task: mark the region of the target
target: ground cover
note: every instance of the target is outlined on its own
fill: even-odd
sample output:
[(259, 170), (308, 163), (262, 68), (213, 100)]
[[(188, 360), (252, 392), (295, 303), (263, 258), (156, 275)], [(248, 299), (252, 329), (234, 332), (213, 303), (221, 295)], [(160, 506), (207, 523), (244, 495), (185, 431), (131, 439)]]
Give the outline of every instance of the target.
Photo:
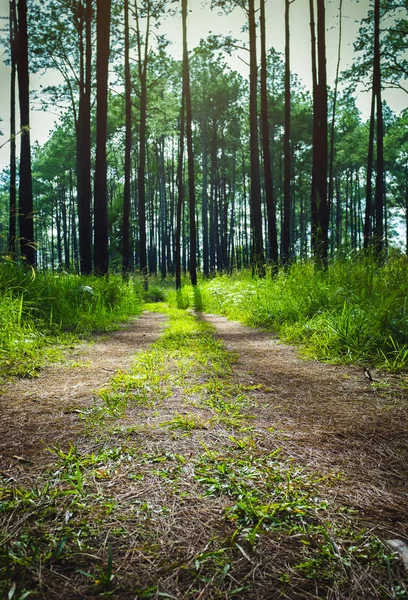
[[(221, 276), (202, 282), (199, 288), (199, 305), (204, 311), (219, 313), (252, 326), (263, 327), (279, 334), (284, 341), (301, 345), (303, 353), (309, 357), (327, 361), (374, 366), (396, 372), (408, 370), (408, 261), (406, 256), (390, 257), (384, 264), (368, 256), (353, 255), (346, 259), (332, 261), (326, 270), (317, 268), (312, 262), (298, 263), (273, 275), (269, 272), (267, 278), (253, 278), (250, 271)], [(168, 297), (172, 305), (193, 306), (197, 301), (191, 287), (186, 286), (182, 293), (169, 292)]]
[(69, 345), (93, 331), (108, 331), (116, 327), (119, 321), (123, 321), (141, 312), (142, 300), (142, 290), (138, 278), (130, 278), (125, 282), (119, 275), (112, 275), (108, 278), (80, 276), (64, 273), (56, 274), (23, 269), (4, 259), (0, 264), (0, 379), (12, 375), (31, 377), (36, 375), (37, 371), (52, 360), (56, 360), (60, 355), (58, 345)]
[[(219, 318), (159, 306), (150, 306), (154, 320), (164, 313), (168, 321), (163, 336), (136, 355), (132, 368), (115, 373), (108, 384), (75, 409), (75, 427), (60, 439), (57, 430), (44, 465), (44, 448), (26, 464), (22, 454), (17, 478), (7, 463), (3, 468), (0, 504), (2, 526), (1, 583), (3, 593), (15, 598), (89, 598), (97, 596), (119, 598), (403, 598), (407, 593), (402, 565), (380, 540), (407, 534), (404, 529), (404, 484), (397, 476), (407, 457), (407, 444), (392, 437), (397, 423), (404, 430), (404, 393), (391, 381), (377, 389), (349, 367), (337, 367), (300, 361), (292, 349), (279, 344), (268, 335)], [(374, 449), (378, 423), (372, 419), (380, 409), (384, 426), (380, 446), (393, 461), (390, 475), (375, 453), (369, 470), (369, 449)], [(384, 501), (379, 503), (380, 491), (386, 492)], [(359, 412), (362, 420), (356, 424), (355, 415)]]

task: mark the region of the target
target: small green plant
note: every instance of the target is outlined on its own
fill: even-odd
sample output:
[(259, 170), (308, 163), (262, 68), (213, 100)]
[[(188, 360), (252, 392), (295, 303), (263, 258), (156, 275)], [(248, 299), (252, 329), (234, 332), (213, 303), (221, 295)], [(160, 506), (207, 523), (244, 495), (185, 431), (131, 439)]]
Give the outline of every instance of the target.
[(303, 352), (311, 357), (334, 362), (371, 363), (395, 372), (405, 370), (408, 365), (408, 351), (406, 341), (408, 337), (408, 302), (407, 298), (408, 280), (408, 263), (403, 256), (394, 256), (381, 265), (372, 257), (355, 254), (349, 257), (332, 261), (326, 270), (319, 269), (313, 262), (295, 263), (287, 270), (281, 269), (278, 274), (271, 273), (265, 278), (252, 278), (249, 272), (242, 272), (229, 276), (220, 276), (199, 285), (203, 309), (208, 312), (219, 313), (252, 326), (257, 326), (277, 331), (284, 340), (301, 344)]
[[(164, 313), (167, 319), (163, 335), (148, 350), (137, 355), (131, 370), (115, 375), (109, 386), (96, 396), (94, 407), (82, 413), (86, 435), (79, 436), (77, 443), (52, 448), (54, 463), (40, 476), (38, 485), (27, 489), (10, 478), (0, 477), (0, 516), (5, 531), (0, 544), (0, 596), (46, 595), (50, 574), (65, 577), (68, 571), (76, 574), (72, 579), (82, 595), (116, 597), (132, 592), (139, 598), (212, 597), (216, 598), (263, 597), (259, 582), (266, 574), (274, 584), (273, 593), (287, 597), (311, 592), (321, 598), (337, 593), (345, 597), (354, 584), (353, 576), (362, 574), (373, 590), (378, 583), (384, 598), (406, 598), (406, 587), (395, 560), (376, 537), (351, 525), (353, 509), (327, 504), (325, 490), (336, 484), (337, 474), (320, 476), (271, 445), (278, 428), (259, 424), (255, 391), (261, 388), (258, 384), (236, 385), (233, 376), (235, 356), (213, 337), (213, 329), (191, 313), (157, 303), (147, 306), (148, 310)], [(318, 290), (306, 305), (317, 307), (319, 297), (327, 292), (323, 279)], [(261, 300), (266, 283), (256, 283), (252, 297)], [(343, 316), (342, 332), (349, 334), (353, 326), (349, 317)], [(271, 564), (268, 548), (277, 548), (276, 565)], [(284, 275), (280, 286), (288, 285)], [(244, 293), (238, 303), (246, 303)]]
[(141, 285), (138, 279), (133, 278), (123, 281), (121, 277), (112, 274), (109, 279), (69, 274), (57, 274), (28, 271), (4, 259), (0, 264), (0, 375), (35, 376), (40, 368), (48, 361), (60, 358), (62, 352), (54, 346), (70, 344), (80, 336), (88, 334), (92, 331), (105, 331), (113, 328), (120, 322), (141, 313), (142, 297)]
[(174, 418), (169, 421), (167, 421), (160, 424), (174, 430), (180, 430), (189, 432), (194, 429), (208, 429), (210, 425), (209, 422), (207, 422), (199, 415), (191, 413), (184, 415), (178, 413)]
[(111, 544), (108, 549), (108, 556), (106, 568), (98, 567), (98, 574), (95, 583), (99, 584), (104, 587), (109, 588), (114, 577), (113, 570), (113, 550)]
[(148, 290), (143, 292), (143, 298), (144, 302), (149, 303), (162, 302), (166, 301), (166, 294), (165, 290), (161, 287), (153, 285), (151, 285)]

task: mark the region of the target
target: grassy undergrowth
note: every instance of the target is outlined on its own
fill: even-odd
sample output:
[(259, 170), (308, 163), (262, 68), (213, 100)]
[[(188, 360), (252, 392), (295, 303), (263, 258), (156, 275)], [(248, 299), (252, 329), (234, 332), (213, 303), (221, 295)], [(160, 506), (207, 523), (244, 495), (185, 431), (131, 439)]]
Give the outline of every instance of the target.
[(2, 535), (0, 546), (0, 595), (14, 599), (80, 597), (208, 599), (229, 598), (385, 598), (408, 597), (396, 562), (376, 537), (353, 526), (353, 510), (330, 506), (325, 497), (325, 490), (336, 483), (336, 474), (322, 477), (285, 456), (264, 420), (261, 425), (257, 422), (256, 384), (237, 383), (234, 374), (235, 356), (213, 337), (213, 328), (187, 312), (158, 305), (148, 308), (167, 314), (168, 322), (162, 337), (147, 351), (138, 354), (130, 372), (116, 374), (110, 387), (99, 392), (93, 407), (80, 415), (85, 427), (79, 442), (53, 448), (54, 466), (34, 476), (32, 485), (21, 485), (14, 476), (1, 473), (0, 512)]
[(171, 304), (194, 305), (198, 300), (205, 311), (219, 313), (252, 326), (264, 327), (278, 332), (283, 340), (302, 344), (305, 354), (317, 359), (335, 362), (366, 363), (385, 368), (391, 371), (400, 371), (408, 368), (408, 260), (404, 255), (391, 258), (382, 265), (370, 258), (354, 256), (348, 260), (340, 260), (331, 264), (326, 272), (316, 268), (312, 263), (294, 264), (287, 272), (281, 270), (277, 276), (254, 280), (249, 272), (243, 272), (228, 276), (220, 276), (210, 281), (202, 283), (194, 298), (191, 288), (186, 287), (178, 298), (174, 292), (168, 293)]
[(111, 275), (109, 279), (62, 274), (40, 273), (21, 269), (8, 262), (1, 262), (0, 267), (0, 374), (31, 376), (52, 357), (58, 352), (53, 345), (70, 342), (78, 336), (93, 331), (106, 331), (119, 322), (141, 311), (142, 295), (139, 281), (131, 279), (124, 283), (119, 276)]

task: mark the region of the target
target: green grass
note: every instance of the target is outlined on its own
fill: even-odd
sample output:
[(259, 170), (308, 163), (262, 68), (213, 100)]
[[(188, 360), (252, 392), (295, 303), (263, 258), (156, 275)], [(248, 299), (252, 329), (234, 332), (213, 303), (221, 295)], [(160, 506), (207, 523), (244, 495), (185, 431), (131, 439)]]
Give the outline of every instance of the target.
[(350, 509), (330, 506), (324, 492), (337, 482), (337, 474), (321, 476), (298, 464), (278, 447), (271, 449), (270, 434), (256, 423), (256, 401), (250, 395), (260, 386), (237, 384), (234, 377), (235, 356), (213, 337), (213, 328), (188, 312), (155, 304), (146, 308), (166, 314), (168, 320), (163, 334), (149, 349), (137, 355), (131, 371), (114, 376), (111, 386), (100, 392), (93, 408), (83, 414), (84, 428), (78, 443), (51, 449), (55, 463), (39, 476), (35, 486), (21, 486), (15, 478), (0, 477), (0, 517), (3, 527), (0, 542), (0, 593), (7, 597), (52, 597), (68, 577), (72, 597), (157, 598), (206, 598), (265, 597), (262, 577), (285, 597), (301, 597), (302, 591), (326, 598), (331, 590), (340, 590), (346, 598), (353, 578), (372, 576), (379, 587), (378, 598), (407, 597), (395, 559), (375, 536), (352, 525)]
[(220, 276), (202, 283), (194, 293), (189, 285), (177, 294), (173, 292), (167, 293), (171, 305), (196, 306), (197, 300), (206, 312), (220, 313), (251, 326), (264, 328), (278, 332), (284, 341), (301, 344), (306, 355), (325, 361), (364, 364), (370, 364), (396, 372), (407, 369), (408, 363), (408, 261), (407, 256), (393, 256), (383, 264), (363, 255), (354, 255), (347, 259), (337, 260), (328, 267), (327, 271), (319, 269), (311, 262), (293, 264), (287, 271), (282, 270), (274, 277), (269, 273), (265, 279), (253, 279), (249, 272), (236, 273), (232, 276)]
[(139, 279), (130, 279), (125, 283), (118, 275), (110, 275), (110, 279), (63, 274), (42, 273), (22, 269), (7, 261), (3, 261), (0, 265), (0, 374), (31, 376), (48, 361), (56, 355), (55, 344), (69, 343), (81, 336), (92, 331), (105, 331), (113, 328), (119, 322), (127, 319), (141, 311), (142, 293)]

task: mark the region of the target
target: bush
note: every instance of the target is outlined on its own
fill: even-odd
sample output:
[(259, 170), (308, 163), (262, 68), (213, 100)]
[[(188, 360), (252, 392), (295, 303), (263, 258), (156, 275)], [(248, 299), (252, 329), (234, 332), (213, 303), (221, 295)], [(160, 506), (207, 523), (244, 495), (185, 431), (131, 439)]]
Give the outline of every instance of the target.
[(265, 279), (252, 279), (249, 273), (238, 273), (232, 276), (220, 276), (200, 286), (204, 310), (211, 312), (217, 312), (252, 326), (257, 326), (277, 331), (284, 340), (302, 343), (305, 353), (322, 360), (363, 363), (368, 362), (394, 370), (406, 369), (408, 364), (408, 261), (406, 256), (394, 256), (381, 266), (374, 258), (355, 255), (347, 259), (333, 262), (327, 270), (318, 269), (312, 262), (297, 263), (273, 276), (269, 273)]
[(43, 273), (23, 269), (5, 260), (0, 266), (0, 371), (22, 374), (32, 374), (35, 369), (42, 364), (51, 344), (72, 341), (73, 336), (78, 336), (94, 331), (105, 331), (113, 328), (118, 322), (140, 312), (142, 303), (142, 291), (139, 279), (130, 278), (124, 282), (120, 276), (112, 275), (108, 278), (62, 274)]

